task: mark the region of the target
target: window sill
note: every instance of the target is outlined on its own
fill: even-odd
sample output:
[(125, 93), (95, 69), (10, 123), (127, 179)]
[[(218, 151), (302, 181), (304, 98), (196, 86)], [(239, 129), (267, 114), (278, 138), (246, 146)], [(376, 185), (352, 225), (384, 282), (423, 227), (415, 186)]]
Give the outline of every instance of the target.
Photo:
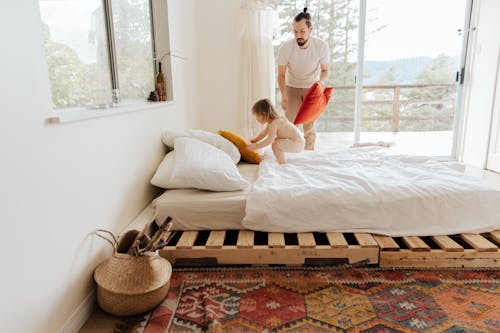
[(55, 111), (54, 114), (46, 118), (46, 123), (51, 124), (67, 123), (97, 118), (105, 117), (138, 111), (152, 109), (173, 105), (174, 101), (168, 101), (164, 102), (145, 102), (120, 105), (101, 109), (83, 108), (67, 109)]

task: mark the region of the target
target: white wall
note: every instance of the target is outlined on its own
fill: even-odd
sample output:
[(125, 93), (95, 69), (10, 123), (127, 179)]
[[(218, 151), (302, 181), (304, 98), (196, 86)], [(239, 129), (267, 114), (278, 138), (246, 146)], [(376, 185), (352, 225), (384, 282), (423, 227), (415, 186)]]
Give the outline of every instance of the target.
[(469, 45), (466, 78), (464, 89), (466, 91), (464, 107), (466, 111), (462, 152), (462, 159), (465, 163), (479, 167), (484, 169), (486, 161), (490, 126), (494, 95), (496, 72), (500, 43), (500, 22), (499, 18), (500, 8), (500, 1), (496, 0), (475, 1), (471, 25), (477, 29), (472, 33), (472, 39)]
[(92, 273), (97, 264), (109, 256), (111, 252), (108, 244), (92, 235), (93, 230), (101, 227), (118, 233), (149, 203), (155, 194), (149, 180), (163, 153), (160, 137), (161, 131), (166, 128), (198, 127), (196, 71), (197, 67), (197, 41), (195, 0), (169, 0), (170, 44), (189, 58), (187, 62), (176, 59), (172, 60), (175, 101), (173, 105), (162, 105), (152, 109), (71, 123), (48, 125), (44, 118), (51, 113), (49, 82), (43, 51), (38, 0), (20, 1), (2, 1), (0, 38), (2, 45), (0, 56), (0, 151), (1, 161), (0, 186), (2, 237), (0, 248), (2, 259), (0, 291), (2, 306), (0, 310), (1, 332), (56, 332), (63, 328), (72, 328), (71, 323), (65, 324), (93, 290)]
[(242, 56), (240, 42), (238, 38), (239, 30), (238, 20), (240, 1), (228, 0), (217, 0), (203, 1), (199, 0), (197, 4), (198, 34), (199, 67), (197, 76), (199, 84), (198, 88), (200, 103), (200, 120), (204, 129), (215, 131), (219, 129), (227, 129), (241, 132), (243, 125), (242, 111), (239, 109), (241, 60)]

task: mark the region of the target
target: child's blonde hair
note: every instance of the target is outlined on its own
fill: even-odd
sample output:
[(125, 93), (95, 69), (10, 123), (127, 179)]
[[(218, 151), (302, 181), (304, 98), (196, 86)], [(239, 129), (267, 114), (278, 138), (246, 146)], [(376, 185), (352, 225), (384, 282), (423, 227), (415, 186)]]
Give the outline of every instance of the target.
[(279, 117), (279, 115), (275, 108), (272, 104), (270, 100), (266, 98), (267, 99), (262, 99), (256, 102), (252, 108), (252, 113), (254, 114), (258, 114), (267, 117), (268, 120), (273, 120)]

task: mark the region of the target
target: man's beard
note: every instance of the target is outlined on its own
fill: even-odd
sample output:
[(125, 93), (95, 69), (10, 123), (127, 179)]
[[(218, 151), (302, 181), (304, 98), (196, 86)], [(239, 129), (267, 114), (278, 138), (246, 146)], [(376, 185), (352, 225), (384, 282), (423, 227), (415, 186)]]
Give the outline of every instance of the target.
[(296, 40), (296, 41), (299, 47), (300, 47), (304, 46), (307, 42), (308, 40), (309, 39), (305, 40), (301, 38), (297, 39)]

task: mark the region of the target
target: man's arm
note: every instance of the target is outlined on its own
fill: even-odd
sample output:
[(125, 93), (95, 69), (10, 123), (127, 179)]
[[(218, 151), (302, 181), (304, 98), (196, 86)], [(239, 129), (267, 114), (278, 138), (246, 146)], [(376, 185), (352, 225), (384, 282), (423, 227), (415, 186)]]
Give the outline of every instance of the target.
[(329, 65), (327, 64), (321, 64), (320, 66), (321, 70), (320, 77), (319, 81), (323, 88), (327, 87), (326, 86), (326, 82), (328, 78), (329, 74)]
[(278, 83), (281, 94), (281, 106), (283, 111), (285, 112), (287, 111), (288, 103), (288, 97), (286, 91), (286, 86), (285, 77), (287, 65), (278, 65)]

